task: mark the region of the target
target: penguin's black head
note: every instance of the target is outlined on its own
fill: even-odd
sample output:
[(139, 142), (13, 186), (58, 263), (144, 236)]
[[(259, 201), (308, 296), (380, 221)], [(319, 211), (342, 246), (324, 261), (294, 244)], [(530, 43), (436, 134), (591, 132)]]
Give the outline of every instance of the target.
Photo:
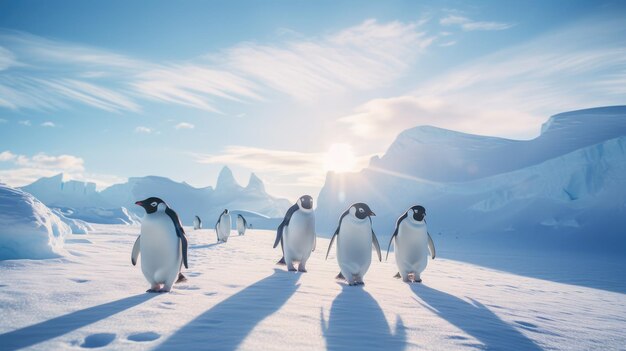
[(419, 222), (423, 220), (426, 214), (425, 212), (425, 208), (424, 207), (420, 205), (417, 205), (410, 208), (409, 215), (411, 211), (413, 214), (413, 219)]
[(299, 198), (299, 201), (302, 208), (307, 209), (312, 209), (313, 207), (313, 199), (311, 196), (307, 195), (304, 195)]
[(356, 203), (351, 206), (355, 208), (355, 216), (359, 219), (364, 219), (370, 216), (375, 216), (375, 213), (371, 210), (367, 204), (363, 203)]
[(159, 204), (163, 203), (167, 206), (163, 200), (157, 197), (150, 197), (144, 200), (138, 201), (135, 204), (140, 206), (144, 208), (146, 212), (146, 213), (150, 214), (156, 212)]
[(228, 209), (224, 209), (223, 213), (221, 213), (225, 215), (229, 213), (229, 210)]

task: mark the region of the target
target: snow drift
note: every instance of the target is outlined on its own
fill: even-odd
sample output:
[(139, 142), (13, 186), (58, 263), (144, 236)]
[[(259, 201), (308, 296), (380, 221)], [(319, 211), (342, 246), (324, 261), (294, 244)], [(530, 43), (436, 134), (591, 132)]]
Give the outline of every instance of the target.
[(39, 259), (55, 257), (61, 255), (65, 236), (72, 233), (71, 228), (41, 202), (28, 193), (0, 184), (0, 260), (13, 259)]

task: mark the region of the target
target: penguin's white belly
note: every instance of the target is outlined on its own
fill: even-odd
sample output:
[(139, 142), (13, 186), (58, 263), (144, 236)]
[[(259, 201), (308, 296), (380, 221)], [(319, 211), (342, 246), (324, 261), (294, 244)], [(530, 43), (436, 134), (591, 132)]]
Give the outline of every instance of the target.
[(218, 235), (220, 239), (224, 241), (229, 237), (231, 228), (231, 219), (230, 215), (223, 215), (218, 226)]
[(155, 213), (146, 216), (143, 221), (141, 227), (140, 251), (141, 255), (141, 268), (144, 275), (149, 282), (161, 284), (176, 277), (180, 269), (182, 258), (180, 245), (180, 241), (177, 236), (173, 222), (165, 213)]
[(237, 217), (237, 230), (239, 235), (243, 235), (245, 233), (246, 229), (243, 219), (242, 220), (240, 216), (238, 219)]
[(289, 225), (284, 228), (283, 236), (285, 249), (290, 251), (286, 254), (294, 260), (299, 261), (308, 259), (311, 253), (315, 239), (315, 218), (313, 213), (305, 213), (297, 210), (291, 217)]
[(395, 252), (396, 260), (399, 270), (407, 274), (410, 273), (420, 274), (426, 268), (429, 253), (428, 248), (428, 237), (427, 230), (425, 225), (417, 225), (403, 222), (400, 225), (397, 236), (395, 240)]
[(356, 274), (362, 277), (369, 268), (371, 263), (372, 251), (372, 235), (370, 223), (366, 220), (359, 222), (349, 219), (344, 219), (341, 224), (340, 231), (337, 238), (337, 257), (340, 268), (345, 277), (350, 278), (345, 274), (354, 275)]
[(201, 229), (201, 225), (199, 221), (196, 219), (194, 219), (194, 229)]

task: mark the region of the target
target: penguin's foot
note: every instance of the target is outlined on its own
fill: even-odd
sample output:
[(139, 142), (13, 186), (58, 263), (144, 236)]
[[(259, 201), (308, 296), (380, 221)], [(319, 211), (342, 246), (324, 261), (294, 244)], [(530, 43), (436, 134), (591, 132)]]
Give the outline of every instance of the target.
[(360, 282), (356, 282), (356, 285), (365, 285), (363, 281), (358, 281)]
[(421, 283), (422, 281), (422, 279), (418, 279), (413, 281), (415, 282), (413, 283)]
[(295, 267), (288, 267), (288, 271), (295, 272), (297, 271)]
[(171, 289), (163, 288), (160, 289), (154, 292), (161, 293), (169, 293)]
[(145, 291), (148, 293), (155, 293), (159, 290), (153, 289), (149, 289)]
[(299, 266), (298, 269), (299, 272), (305, 273), (307, 272), (306, 268), (302, 267)]

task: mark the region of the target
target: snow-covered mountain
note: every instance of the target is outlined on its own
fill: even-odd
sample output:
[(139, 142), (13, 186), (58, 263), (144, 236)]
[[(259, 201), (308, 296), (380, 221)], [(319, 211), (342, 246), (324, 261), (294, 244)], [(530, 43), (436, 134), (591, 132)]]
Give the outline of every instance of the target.
[(60, 209), (66, 217), (81, 219), (90, 222), (108, 224), (131, 224), (136, 222), (139, 216), (143, 216), (142, 210), (135, 205), (136, 201), (155, 196), (162, 198), (178, 212), (183, 223), (191, 224), (195, 215), (199, 215), (207, 225), (211, 225), (225, 208), (236, 211), (251, 211), (271, 218), (282, 216), (290, 205), (289, 201), (273, 197), (266, 192), (263, 183), (253, 172), (246, 188), (239, 185), (228, 167), (224, 167), (219, 174), (216, 187), (196, 188), (188, 184), (176, 182), (165, 177), (151, 176), (130, 178), (126, 183), (113, 185), (100, 192), (96, 191), (95, 184), (76, 181), (63, 182), (63, 174), (52, 177), (42, 178), (22, 189), (32, 194), (48, 206)]
[(340, 213), (352, 202), (360, 201), (369, 203), (378, 216), (374, 218), (374, 227), (385, 242), (393, 229), (396, 218), (407, 208), (414, 204), (425, 205), (431, 234), (448, 248), (464, 249), (471, 245), (486, 250), (490, 247), (529, 248), (540, 250), (557, 247), (584, 250), (607, 250), (623, 253), (626, 249), (626, 240), (623, 229), (626, 225), (626, 106), (574, 111), (553, 116), (544, 125), (540, 136), (532, 140), (520, 141), (466, 134), (430, 127), (419, 127), (402, 132), (383, 157), (373, 159), (367, 168), (356, 174), (329, 174), (319, 197), (317, 213), (319, 231), (332, 234)]

